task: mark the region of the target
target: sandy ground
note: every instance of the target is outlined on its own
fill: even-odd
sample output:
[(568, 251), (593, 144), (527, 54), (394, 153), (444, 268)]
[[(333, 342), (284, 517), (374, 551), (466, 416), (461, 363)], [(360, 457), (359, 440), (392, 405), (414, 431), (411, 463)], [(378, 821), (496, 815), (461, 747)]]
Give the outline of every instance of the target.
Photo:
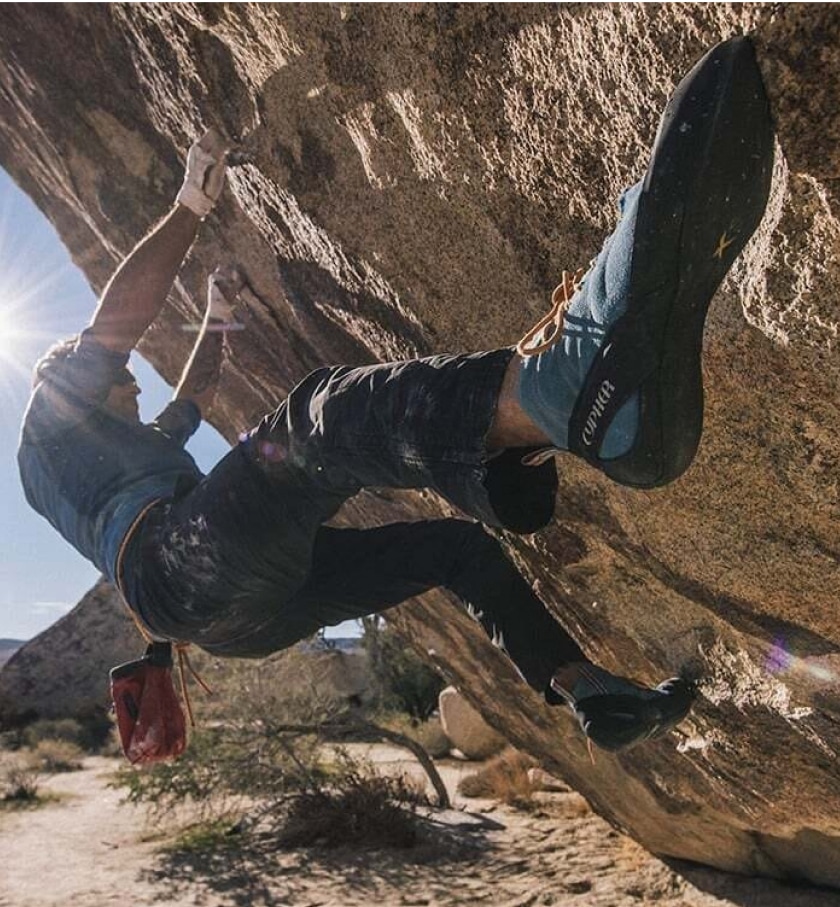
[[(439, 816), (435, 842), (406, 852), (249, 849), (176, 856), (166, 853), (161, 829), (149, 828), (142, 810), (120, 804), (121, 792), (106, 786), (118, 762), (98, 757), (86, 759), (84, 771), (54, 776), (42, 786), (60, 798), (34, 810), (0, 812), (0, 906), (9, 907), (104, 907), (114, 904), (220, 907), (356, 907), (421, 907), (485, 904), (495, 907), (566, 907), (643, 907), (649, 905), (700, 907), (837, 907), (840, 893), (739, 877), (683, 864), (666, 865), (614, 830), (589, 811), (580, 795), (567, 791), (539, 794), (538, 808), (526, 813), (487, 801), (455, 799), (456, 810)], [(453, 795), (459, 776), (476, 771), (473, 764), (446, 762), (438, 767)], [(402, 752), (375, 746), (371, 756), (388, 769), (405, 766)]]

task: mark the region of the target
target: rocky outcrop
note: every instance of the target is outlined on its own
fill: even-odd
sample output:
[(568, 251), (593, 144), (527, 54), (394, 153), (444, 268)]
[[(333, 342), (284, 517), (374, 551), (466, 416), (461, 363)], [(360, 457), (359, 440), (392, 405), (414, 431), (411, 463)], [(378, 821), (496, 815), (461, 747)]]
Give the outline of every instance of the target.
[(66, 717), (85, 717), (104, 713), (110, 706), (109, 671), (114, 665), (142, 656), (145, 645), (115, 590), (106, 581), (100, 581), (71, 611), (45, 631), (16, 651), (0, 672), (0, 724), (13, 724), (23, 719), (54, 719)]
[(505, 738), (486, 723), (479, 712), (465, 699), (455, 687), (449, 686), (442, 690), (439, 696), (439, 710), (442, 729), (454, 747), (463, 757), (473, 760), (483, 760), (497, 754), (505, 745)]
[(297, 649), (297, 657), (275, 657), (270, 681), (282, 695), (326, 704), (353, 702), (359, 704), (368, 704), (374, 699), (374, 684), (367, 653), (361, 646), (353, 652), (327, 648), (312, 648), (302, 643)]
[[(142, 352), (173, 382), (190, 346), (182, 325), (200, 317), (202, 279), (219, 260), (239, 259), (253, 280), (252, 325), (228, 363), (214, 423), (231, 440), (313, 366), (332, 361), (362, 362), (437, 351), (460, 351), (512, 343), (542, 310), (561, 269), (590, 260), (613, 221), (616, 195), (641, 174), (662, 104), (681, 74), (712, 43), (737, 32), (754, 34), (778, 123), (781, 150), (765, 224), (713, 303), (706, 340), (707, 419), (703, 444), (691, 472), (666, 490), (636, 493), (616, 487), (571, 458), (561, 461), (557, 521), (537, 537), (507, 539), (510, 552), (553, 610), (597, 661), (649, 681), (691, 665), (704, 676), (699, 707), (678, 735), (617, 757), (599, 753), (593, 765), (568, 715), (543, 707), (469, 620), (439, 594), (409, 603), (394, 618), (419, 648), (430, 651), (490, 723), (585, 795), (600, 813), (655, 851), (741, 871), (805, 878), (840, 887), (838, 600), (838, 251), (840, 16), (830, 4), (346, 5), (186, 5), (4, 5), (0, 11), (0, 161), (50, 218), (95, 288), (174, 197), (189, 140), (205, 125), (216, 124), (245, 140), (251, 160), (234, 171), (219, 214), (207, 223), (167, 310), (145, 341)], [(364, 494), (343, 515), (357, 523), (441, 513), (431, 496)]]

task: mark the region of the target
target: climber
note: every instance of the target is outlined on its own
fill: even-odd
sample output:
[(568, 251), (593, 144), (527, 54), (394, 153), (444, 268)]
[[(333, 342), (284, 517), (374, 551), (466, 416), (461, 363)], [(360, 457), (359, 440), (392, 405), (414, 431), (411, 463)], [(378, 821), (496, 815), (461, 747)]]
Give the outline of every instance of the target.
[[(140, 424), (128, 356), (160, 311), (199, 227), (223, 191), (228, 146), (212, 129), (190, 148), (184, 182), (171, 212), (141, 241), (113, 275), (86, 330), (48, 352), (38, 365), (18, 454), (28, 502), (117, 585), (140, 622), (157, 638), (187, 640), (218, 656), (265, 656), (310, 635), (320, 627), (388, 608), (438, 585), (453, 591), (548, 704), (570, 705), (589, 739), (612, 751), (667, 732), (688, 713), (694, 695), (690, 683), (675, 677), (651, 689), (596, 667), (544, 606), (483, 525), (533, 533), (551, 520), (557, 483), (553, 453), (568, 450), (624, 485), (651, 488), (670, 482), (688, 467), (699, 442), (702, 422), (701, 342), (706, 312), (713, 294), (762, 217), (769, 190), (773, 145), (769, 111), (750, 42), (735, 38), (713, 49), (680, 84), (665, 111), (645, 179), (624, 194), (620, 223), (584, 278), (564, 279), (552, 315), (513, 349), (358, 367), (324, 367), (307, 376), (204, 477), (183, 447), (212, 401), (224, 353), (246, 339), (235, 323), (235, 303), (245, 278), (235, 267), (211, 275), (204, 322), (171, 404), (151, 425)], [(344, 502), (368, 486), (434, 489), (475, 521), (445, 519), (358, 529), (325, 527)]]

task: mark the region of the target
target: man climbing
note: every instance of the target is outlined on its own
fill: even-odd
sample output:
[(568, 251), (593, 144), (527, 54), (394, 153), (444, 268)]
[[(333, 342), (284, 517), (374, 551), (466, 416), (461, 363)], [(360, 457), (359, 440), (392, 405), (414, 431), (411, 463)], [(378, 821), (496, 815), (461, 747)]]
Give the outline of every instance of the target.
[[(29, 503), (116, 584), (139, 619), (156, 638), (190, 641), (218, 655), (263, 656), (311, 635), (317, 628), (385, 609), (438, 585), (452, 590), (515, 664), (526, 681), (552, 704), (571, 705), (589, 739), (612, 751), (665, 732), (686, 716), (693, 698), (689, 683), (674, 678), (650, 690), (595, 666), (541, 603), (481, 523), (529, 533), (549, 523), (557, 480), (550, 456), (557, 449), (574, 453), (622, 484), (650, 488), (670, 482), (688, 468), (700, 440), (703, 407), (700, 356), (705, 317), (712, 295), (762, 217), (769, 191), (774, 146), (769, 112), (752, 47), (746, 39), (733, 39), (713, 49), (682, 82), (665, 110), (645, 179), (624, 194), (620, 223), (583, 280), (564, 278), (553, 313), (521, 342), (518, 355), (511, 349), (368, 366), (320, 368), (307, 377), (204, 477), (183, 448), (213, 397), (239, 279), (235, 270), (212, 275), (205, 321), (172, 402), (150, 426), (139, 423), (136, 384), (126, 366), (130, 352), (160, 311), (199, 226), (222, 192), (227, 148), (212, 130), (190, 150), (184, 184), (170, 213), (132, 252), (110, 280), (87, 330), (50, 351), (36, 367), (36, 385), (24, 423), (18, 459)], [(476, 521), (438, 520), (361, 529), (324, 527), (347, 499), (369, 486), (434, 489)]]

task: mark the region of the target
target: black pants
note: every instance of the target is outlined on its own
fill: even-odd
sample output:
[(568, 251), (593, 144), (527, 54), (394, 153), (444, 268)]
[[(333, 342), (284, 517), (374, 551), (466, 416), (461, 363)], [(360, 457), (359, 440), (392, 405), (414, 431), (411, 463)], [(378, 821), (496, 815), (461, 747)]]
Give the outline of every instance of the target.
[(327, 625), (381, 611), (439, 585), (453, 591), (512, 660), (530, 686), (542, 692), (557, 665), (581, 657), (580, 649), (545, 609), (494, 539), (477, 524), (455, 519), (396, 524), (370, 529), (334, 529), (323, 525), (361, 487), (433, 488), (474, 518), (517, 531), (533, 531), (551, 518), (556, 487), (555, 466), (522, 467), (520, 450), (488, 460), (485, 444), (510, 350), (470, 356), (444, 357), (367, 367), (321, 369), (309, 376), (190, 493), (152, 510), (126, 553), (124, 579), (129, 602), (155, 634), (193, 642), (219, 655), (263, 656), (288, 646)]

